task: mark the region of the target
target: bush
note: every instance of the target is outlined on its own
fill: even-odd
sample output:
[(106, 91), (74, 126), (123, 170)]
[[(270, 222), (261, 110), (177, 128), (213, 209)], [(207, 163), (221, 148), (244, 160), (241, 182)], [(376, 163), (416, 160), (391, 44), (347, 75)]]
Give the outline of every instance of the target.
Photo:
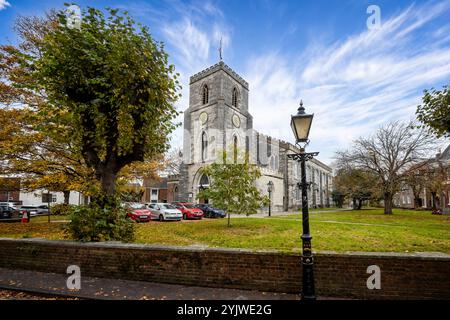
[(64, 203), (62, 204), (58, 204), (52, 205), (50, 209), (51, 215), (67, 215), (69, 214), (71, 209), (73, 206), (68, 204), (64, 204)]
[(84, 242), (107, 241), (114, 240), (128, 242), (133, 241), (134, 237), (134, 225), (131, 220), (126, 218), (126, 209), (119, 207), (121, 206), (105, 205), (102, 206), (95, 203), (87, 205), (74, 206), (70, 211), (69, 215), (71, 222), (66, 226), (65, 230), (73, 239)]

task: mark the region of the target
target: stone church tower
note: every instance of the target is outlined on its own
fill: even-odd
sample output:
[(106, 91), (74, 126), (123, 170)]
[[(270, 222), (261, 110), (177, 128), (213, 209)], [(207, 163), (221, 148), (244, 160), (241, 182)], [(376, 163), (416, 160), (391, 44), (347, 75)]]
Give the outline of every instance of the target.
[[(255, 183), (260, 192), (270, 197), (270, 205), (273, 211), (283, 211), (298, 209), (301, 204), (301, 195), (298, 186), (301, 177), (299, 164), (287, 158), (288, 154), (300, 152), (295, 145), (260, 133), (253, 129), (253, 118), (248, 110), (249, 84), (223, 62), (220, 62), (192, 76), (190, 80), (189, 106), (184, 112), (183, 153), (183, 162), (180, 167), (179, 174), (167, 177), (167, 199), (162, 201), (208, 202), (208, 199), (196, 199), (199, 189), (209, 187), (209, 178), (201, 173), (201, 168), (216, 161), (222, 161), (218, 158), (225, 149), (229, 157), (227, 161), (233, 161), (233, 150), (247, 151), (251, 163), (258, 165), (262, 175)], [(331, 202), (331, 189), (332, 169), (315, 158), (307, 163), (307, 177), (311, 184), (310, 206), (315, 207), (329, 206)], [(158, 192), (159, 188), (155, 186), (149, 186), (146, 190)], [(272, 184), (272, 192), (268, 194), (268, 183)], [(261, 208), (262, 213), (269, 208)]]
[(249, 90), (248, 83), (222, 61), (190, 77), (190, 89), (189, 106), (184, 113), (184, 128), (183, 155), (184, 163), (181, 169), (179, 188), (179, 197), (193, 202), (200, 187), (207, 186), (209, 182), (207, 177), (202, 177), (200, 168), (214, 161), (222, 150), (230, 150), (234, 145), (240, 150), (249, 150), (249, 140), (246, 135), (252, 131), (253, 120), (248, 111), (248, 98)]

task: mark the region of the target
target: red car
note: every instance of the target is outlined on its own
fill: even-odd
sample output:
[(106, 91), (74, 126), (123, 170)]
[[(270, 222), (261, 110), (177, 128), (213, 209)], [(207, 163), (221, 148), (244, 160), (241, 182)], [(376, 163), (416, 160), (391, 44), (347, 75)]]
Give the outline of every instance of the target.
[(174, 202), (176, 203), (172, 203), (176, 208), (182, 212), (184, 221), (185, 220), (192, 219), (202, 219), (203, 215), (203, 211), (200, 209), (195, 207), (194, 204), (190, 203), (182, 202)]
[(147, 207), (143, 204), (137, 203), (126, 203), (125, 206), (128, 210), (127, 217), (137, 222), (147, 222), (151, 220), (151, 214), (150, 210), (146, 208)]

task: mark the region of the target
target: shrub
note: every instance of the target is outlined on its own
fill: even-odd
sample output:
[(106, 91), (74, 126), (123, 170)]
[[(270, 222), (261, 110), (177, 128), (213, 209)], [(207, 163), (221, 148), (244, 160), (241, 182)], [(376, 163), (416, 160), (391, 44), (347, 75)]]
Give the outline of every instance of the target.
[(69, 215), (71, 222), (66, 226), (65, 230), (73, 239), (85, 242), (106, 241), (110, 241), (114, 240), (128, 242), (133, 241), (134, 237), (134, 226), (131, 220), (126, 218), (126, 209), (121, 207), (108, 204), (104, 205), (100, 205), (95, 203), (87, 205), (74, 206), (70, 211)]
[(71, 209), (73, 206), (68, 204), (64, 204), (58, 204), (52, 205), (50, 211), (52, 216), (53, 215), (67, 215), (69, 214)]

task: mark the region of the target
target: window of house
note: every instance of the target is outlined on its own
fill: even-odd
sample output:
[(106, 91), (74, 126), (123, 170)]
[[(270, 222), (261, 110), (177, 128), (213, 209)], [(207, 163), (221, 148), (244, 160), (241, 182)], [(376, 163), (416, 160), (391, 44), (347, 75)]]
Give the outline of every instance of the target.
[(209, 89), (207, 85), (206, 84), (203, 86), (202, 95), (202, 100), (203, 104), (208, 104), (209, 100)]
[(46, 193), (42, 193), (42, 202), (45, 203), (52, 202), (56, 202), (57, 200), (57, 196), (56, 194)]
[(156, 189), (152, 189), (151, 192), (151, 194), (156, 196), (158, 194), (158, 190)]

